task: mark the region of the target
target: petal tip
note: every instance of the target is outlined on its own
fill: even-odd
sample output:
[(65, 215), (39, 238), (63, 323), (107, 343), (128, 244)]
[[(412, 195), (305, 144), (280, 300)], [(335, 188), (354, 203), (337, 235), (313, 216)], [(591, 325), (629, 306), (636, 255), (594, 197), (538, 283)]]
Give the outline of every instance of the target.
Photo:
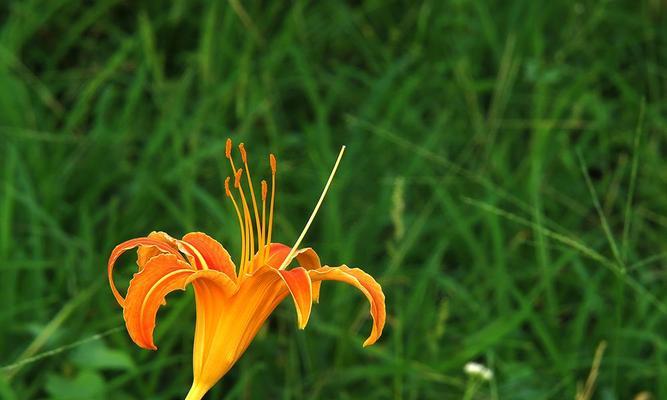
[(306, 330), (305, 329), (308, 323), (308, 318), (307, 318), (304, 320), (301, 319), (303, 318), (298, 318), (298, 329), (302, 330)]

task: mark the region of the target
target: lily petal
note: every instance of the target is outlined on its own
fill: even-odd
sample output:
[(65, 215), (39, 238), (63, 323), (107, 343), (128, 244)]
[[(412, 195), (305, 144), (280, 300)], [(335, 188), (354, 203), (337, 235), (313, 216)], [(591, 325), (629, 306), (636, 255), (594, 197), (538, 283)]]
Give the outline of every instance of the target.
[(214, 270), (201, 270), (192, 275), (187, 280), (193, 284), (195, 293), (196, 309), (196, 319), (193, 357), (194, 377), (201, 377), (204, 364), (209, 355), (212, 343), (219, 330), (218, 325), (225, 317), (231, 311), (228, 306), (231, 295), (239, 288), (229, 286), (230, 278), (224, 274)]
[(298, 325), (299, 329), (304, 329), (307, 324), (312, 309), (313, 293), (312, 283), (307, 271), (303, 268), (297, 268), (290, 270), (281, 270), (269, 268), (281, 277), (290, 293), (293, 299), (297, 313)]
[[(269, 246), (269, 250), (268, 257), (264, 261), (264, 265), (267, 265), (275, 269), (279, 268), (282, 263), (285, 259), (289, 253), (292, 248), (281, 243), (271, 243)], [(252, 258), (255, 263), (258, 257), (258, 256), (257, 254)], [(255, 265), (255, 268), (258, 268), (262, 266)]]
[(124, 252), (138, 246), (147, 246), (154, 247), (165, 253), (173, 254), (180, 257), (180, 255), (176, 249), (168, 244), (157, 240), (145, 237), (131, 239), (118, 245), (112, 250), (108, 263), (108, 277), (111, 289), (118, 303), (122, 306), (124, 306), (125, 301), (124, 297), (120, 294), (115, 285), (113, 279), (113, 269), (116, 261)]
[(129, 286), (124, 308), (124, 316), (128, 332), (135, 343), (141, 347), (153, 350), (157, 349), (153, 340), (153, 334), (157, 312), (160, 306), (166, 304), (165, 298), (167, 294), (177, 289), (184, 290), (189, 283), (200, 278), (204, 278), (215, 286), (222, 287), (226, 291), (232, 292), (236, 290), (236, 286), (227, 275), (214, 270), (198, 271), (193, 270), (191, 266), (172, 254), (160, 254), (149, 260), (142, 271), (135, 274)]
[[(269, 257), (264, 261), (264, 265), (267, 265), (275, 269), (278, 269), (288, 255), (291, 249), (292, 248), (281, 243), (271, 243), (269, 250)], [(308, 247), (296, 251), (293, 257), (297, 259), (299, 266), (307, 270), (319, 269), (321, 266), (320, 258), (312, 248)], [(321, 282), (311, 282), (312, 290), (312, 299), (317, 303), (319, 303), (319, 297)], [(252, 264), (254, 269), (257, 270), (262, 266), (258, 265), (258, 253), (253, 257)]]
[[(140, 272), (144, 268), (145, 264), (154, 256), (164, 253), (164, 250), (152, 245), (140, 245), (137, 250), (137, 263)], [(166, 233), (161, 231), (152, 231), (146, 238), (161, 242), (170, 247), (174, 250), (178, 250), (175, 239)]]
[[(286, 280), (293, 287), (298, 311), (303, 316), (301, 322), (306, 321), (309, 314), (307, 307), (309, 290), (305, 280), (310, 278), (302, 272), (282, 271), (266, 266), (245, 276), (235, 292), (226, 292), (212, 287), (206, 282), (194, 281), (197, 304), (197, 322), (194, 345), (194, 383), (188, 398), (198, 399), (230, 369), (245, 351), (261, 327), (275, 308), (290, 292)], [(196, 274), (211, 273), (226, 276), (218, 271), (197, 271)], [(280, 272), (285, 273), (285, 279)]]
[(195, 272), (189, 265), (172, 254), (161, 254), (148, 261), (142, 271), (135, 274), (130, 283), (125, 301), (123, 314), (128, 332), (135, 343), (142, 348), (156, 350), (153, 340), (153, 332), (155, 325), (155, 317), (160, 306), (166, 303), (165, 298), (168, 293), (177, 289), (184, 290), (188, 279)]
[(202, 265), (206, 265), (208, 269), (217, 270), (224, 273), (235, 282), (237, 278), (235, 270), (236, 268), (229, 254), (226, 250), (219, 242), (202, 232), (193, 232), (187, 234), (183, 237), (182, 242), (186, 242), (193, 247), (195, 251), (188, 252), (188, 255), (192, 256), (196, 264), (198, 269), (204, 269)]
[[(296, 252), (296, 257), (298, 262), (300, 266), (307, 270), (315, 270), (321, 268), (321, 264), (320, 259), (316, 252), (312, 248), (308, 247), (308, 248), (301, 249)], [(319, 297), (320, 293), (321, 281), (312, 282), (312, 294), (313, 300), (317, 303), (319, 303)]]
[(385, 297), (380, 285), (376, 282), (374, 278), (358, 268), (350, 268), (345, 265), (338, 267), (330, 267), (326, 266), (318, 269), (308, 271), (309, 275), (313, 282), (317, 282), (325, 280), (334, 280), (344, 282), (357, 287), (367, 298), (370, 304), (370, 313), (373, 319), (373, 324), (371, 333), (364, 343), (364, 347), (374, 344), (382, 333), (385, 324), (386, 318)]

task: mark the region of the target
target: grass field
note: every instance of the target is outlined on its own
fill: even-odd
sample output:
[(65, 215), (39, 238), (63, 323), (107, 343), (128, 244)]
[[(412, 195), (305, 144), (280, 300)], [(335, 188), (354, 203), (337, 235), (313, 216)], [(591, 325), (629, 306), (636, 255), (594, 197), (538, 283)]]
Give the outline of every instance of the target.
[[(240, 247), (234, 210), (225, 197), (225, 138), (246, 142), (255, 174), (269, 173), (265, 156), (273, 151), (280, 162), (275, 240), (292, 244), (308, 218), (342, 144), (348, 148), (334, 184), (305, 241), (329, 264), (359, 266), (380, 280), (387, 297), (388, 319), (384, 335), (375, 347), (361, 348), (370, 328), (367, 303), (354, 288), (328, 283), (305, 331), (298, 330), (292, 304), (285, 300), (233, 370), (208, 394), (209, 399), (574, 399), (593, 367), (596, 348), (604, 349), (593, 399), (667, 399), (667, 160), (667, 8), (662, 1), (535, 2), (521, 1), (316, 2), (122, 1), (3, 1), (0, 8), (0, 399), (181, 399), (190, 387), (194, 309), (192, 291), (173, 294), (158, 316), (157, 353), (143, 350), (132, 344), (106, 280), (106, 261), (114, 244), (159, 229), (177, 236), (196, 229), (210, 233), (237, 255)], [(469, 361), (481, 362), (494, 370), (493, 381), (472, 386), (462, 367)], [(117, 284), (125, 285), (135, 268), (129, 255), (119, 266)]]

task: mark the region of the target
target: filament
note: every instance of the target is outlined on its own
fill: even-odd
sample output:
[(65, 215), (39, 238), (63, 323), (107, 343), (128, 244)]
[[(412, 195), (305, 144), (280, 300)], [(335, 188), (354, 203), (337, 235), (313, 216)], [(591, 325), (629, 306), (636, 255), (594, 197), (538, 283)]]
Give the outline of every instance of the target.
[[(267, 187), (267, 183), (264, 179), (261, 182), (262, 207), (262, 219), (260, 235), (261, 239), (262, 244), (266, 238), (266, 201), (268, 189)], [(265, 257), (265, 248), (270, 243), (268, 243), (259, 249), (260, 259), (260, 264), (263, 264)]]
[[(229, 176), (225, 180), (225, 188), (226, 194), (231, 200), (233, 204), (238, 220), (242, 240), (241, 243), (241, 254), (242, 252), (241, 260), (245, 259), (245, 234), (243, 222), (239, 208), (229, 187)], [(240, 265), (239, 267), (239, 273), (240, 271)]]
[(245, 274), (245, 270), (254, 253), (254, 234), (249, 209), (242, 186), (241, 181), (242, 169), (238, 169), (236, 173), (236, 179), (235, 186), (238, 190), (240, 195), (243, 209), (244, 217), (244, 222), (246, 233), (246, 256), (243, 261), (243, 265), (242, 269)]
[(261, 230), (260, 219), (258, 209), (251, 177), (248, 165), (246, 152), (243, 142), (239, 146), (239, 150), (241, 154), (245, 169), (253, 207), (257, 232), (258, 247), (258, 251), (262, 251), (260, 250), (263, 249), (263, 238), (261, 234)]

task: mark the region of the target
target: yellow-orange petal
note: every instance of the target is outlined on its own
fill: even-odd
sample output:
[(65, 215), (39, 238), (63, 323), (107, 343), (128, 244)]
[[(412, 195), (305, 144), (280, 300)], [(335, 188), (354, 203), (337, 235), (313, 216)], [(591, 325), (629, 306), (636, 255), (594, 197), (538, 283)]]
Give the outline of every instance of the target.
[(116, 261), (124, 252), (138, 246), (151, 246), (156, 248), (165, 253), (173, 254), (180, 257), (180, 255), (176, 249), (169, 245), (163, 242), (145, 237), (131, 239), (118, 245), (112, 250), (108, 263), (108, 278), (111, 289), (118, 303), (123, 307), (125, 300), (116, 287), (113, 280), (113, 269)]
[[(262, 251), (258, 251), (252, 258), (251, 262), (255, 270), (267, 265), (273, 268), (279, 268), (291, 251), (291, 247), (281, 243), (272, 243), (264, 247), (264, 255), (267, 256), (264, 260), (262, 265), (259, 265), (259, 261)], [(305, 249), (298, 250), (290, 257), (294, 258), (298, 258), (299, 255), (303, 254), (304, 256), (300, 258), (306, 265), (313, 265), (317, 264), (319, 269), (319, 258), (312, 248), (303, 248)], [(302, 261), (299, 261), (300, 265)]]
[[(271, 243), (269, 246), (268, 256), (264, 261), (264, 265), (267, 265), (275, 269), (279, 268), (289, 253), (292, 248), (281, 243)], [(253, 257), (253, 261), (257, 259), (258, 255), (257, 254)], [(261, 267), (261, 265), (256, 265), (255, 268)]]
[[(300, 266), (307, 270), (313, 270), (321, 268), (321, 264), (320, 259), (316, 252), (311, 248), (305, 248), (297, 251), (296, 254), (296, 259)], [(320, 293), (321, 281), (312, 282), (312, 292), (313, 300), (317, 303), (319, 303), (319, 297)]]
[[(187, 285), (194, 281), (205, 281), (213, 287), (222, 289), (225, 294), (230, 294), (237, 290), (236, 284), (224, 273), (214, 270), (204, 270), (196, 271), (188, 264), (171, 254), (160, 254), (147, 262), (145, 268), (140, 272), (135, 274), (130, 283), (123, 312), (128, 332), (133, 341), (142, 348), (151, 349), (156, 349), (153, 339), (153, 334), (157, 312), (160, 306), (166, 304), (165, 297), (171, 292), (178, 289), (184, 290)], [(224, 305), (215, 303), (206, 303), (200, 304), (198, 301), (198, 307), (202, 306), (202, 311), (207, 311), (210, 315), (218, 316)]]
[(194, 232), (186, 234), (181, 241), (188, 243), (197, 250), (192, 255), (196, 263), (198, 269), (204, 269), (202, 265), (205, 263), (209, 269), (216, 270), (224, 273), (235, 282), (237, 278), (235, 270), (236, 268), (229, 254), (223, 246), (216, 240), (204, 233), (200, 232)]
[(303, 268), (297, 268), (289, 270), (281, 270), (269, 268), (281, 277), (292, 297), (294, 302), (297, 314), (298, 326), (300, 329), (304, 329), (309, 319), (312, 307), (313, 295), (312, 283), (307, 271)]
[(131, 338), (139, 347), (156, 350), (153, 340), (153, 332), (155, 325), (155, 317), (160, 306), (166, 303), (165, 298), (168, 293), (177, 289), (184, 290), (188, 279), (195, 272), (191, 266), (172, 254), (162, 254), (154, 257), (147, 262), (143, 270), (135, 274), (130, 283), (125, 301), (123, 313), (127, 330)]
[[(264, 265), (258, 265), (260, 252), (256, 253), (250, 264), (253, 266), (253, 270), (257, 270), (263, 266), (269, 266), (277, 270), (281, 266), (291, 249), (292, 248), (281, 243), (270, 243), (268, 252), (269, 256), (264, 261)], [(307, 270), (317, 269), (321, 267), (320, 259), (316, 252), (311, 248), (305, 248), (298, 250), (293, 254), (300, 266)], [(319, 297), (321, 282), (311, 282), (312, 286), (312, 297), (315, 302), (319, 302)]]
[(225, 336), (225, 340), (229, 340), (226, 332), (220, 332), (219, 323), (225, 318), (230, 318), (224, 313), (233, 313), (234, 311), (229, 309), (231, 297), (239, 287), (227, 275), (216, 270), (199, 270), (188, 278), (186, 284), (192, 283), (195, 291), (196, 309), (195, 343), (193, 351), (193, 362), (195, 377), (200, 376), (205, 362), (208, 357), (213, 339), (218, 334)]
[(339, 267), (330, 267), (326, 266), (318, 269), (308, 271), (309, 275), (313, 282), (328, 280), (333, 280), (345, 282), (358, 288), (367, 298), (370, 304), (370, 313), (373, 320), (372, 332), (363, 345), (365, 347), (376, 342), (381, 335), (385, 324), (386, 318), (385, 297), (381, 287), (372, 276), (357, 268), (350, 268), (344, 265)]
[[(312, 307), (312, 283), (310, 277), (305, 269), (301, 268), (297, 268), (290, 270), (279, 270), (271, 266), (265, 266), (248, 276), (247, 280), (242, 283), (243, 289), (239, 291), (240, 295), (245, 295), (250, 287), (256, 288), (255, 292), (264, 290), (265, 287), (274, 287), (266, 292), (266, 301), (270, 303), (275, 301), (280, 302), (288, 292), (290, 293), (294, 303), (297, 315), (298, 325), (300, 329), (304, 329), (309, 319)], [(278, 281), (282, 281), (282, 285), (275, 286), (272, 282)]]
[[(289, 293), (286, 284), (274, 268), (264, 267), (245, 276), (233, 292), (220, 290), (204, 281), (194, 280), (194, 284), (197, 303), (197, 326), (195, 332), (194, 350), (193, 354), (194, 374), (193, 386), (188, 398), (198, 399), (220, 379), (232, 367), (245, 351), (261, 327), (275, 308)], [(214, 272), (221, 276), (226, 276), (216, 271), (197, 271), (196, 274)], [(293, 276), (288, 276), (288, 281)]]

